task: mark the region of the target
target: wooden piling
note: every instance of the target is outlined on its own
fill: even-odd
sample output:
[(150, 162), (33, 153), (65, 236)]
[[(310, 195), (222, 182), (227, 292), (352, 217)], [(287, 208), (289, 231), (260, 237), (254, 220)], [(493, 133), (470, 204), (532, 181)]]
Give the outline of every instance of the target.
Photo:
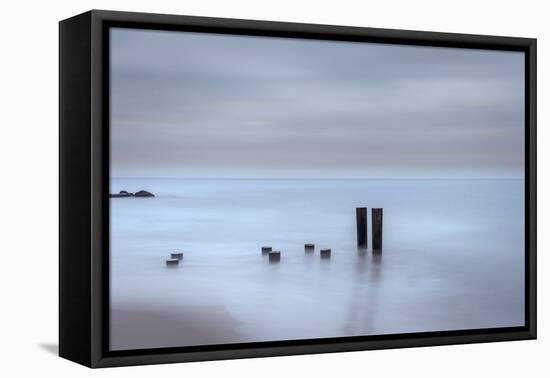
[(375, 251), (381, 251), (382, 249), (383, 241), (382, 243), (383, 237), (383, 208), (372, 208), (372, 227), (373, 249)]
[(331, 255), (331, 249), (321, 249), (320, 252), (320, 257), (323, 259), (329, 259)]
[(367, 230), (368, 226), (367, 221), (367, 207), (363, 208), (356, 208), (356, 214), (357, 236), (357, 247), (367, 248), (368, 246)]
[(262, 256), (267, 255), (272, 251), (272, 247), (268, 246), (262, 246), (261, 248)]
[(269, 255), (269, 263), (276, 263), (280, 261), (280, 257), (281, 255), (280, 251), (271, 251), (273, 252), (269, 252), (268, 257)]
[(166, 260), (166, 265), (169, 267), (175, 267), (179, 265), (179, 260), (177, 259), (170, 259)]
[(173, 259), (182, 260), (183, 258), (183, 253), (171, 253), (171, 259)]

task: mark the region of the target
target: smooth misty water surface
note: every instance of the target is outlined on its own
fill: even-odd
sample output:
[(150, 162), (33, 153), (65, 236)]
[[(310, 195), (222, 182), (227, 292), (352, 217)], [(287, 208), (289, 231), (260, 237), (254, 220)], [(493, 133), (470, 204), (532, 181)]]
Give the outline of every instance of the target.
[[(519, 326), (524, 325), (524, 233), (523, 180), (351, 180), (111, 179), (111, 192), (147, 190), (156, 194), (155, 198), (111, 198), (111, 348), (116, 349), (143, 348), (379, 334)], [(384, 251), (379, 256), (371, 252), (370, 211), (372, 207), (384, 207)], [(355, 207), (369, 207), (369, 250), (360, 252), (356, 247)], [(280, 264), (270, 264), (260, 251), (261, 245), (269, 245), (282, 252)], [(167, 268), (164, 261), (174, 251), (184, 251), (184, 258), (178, 268)], [(332, 248), (331, 260), (320, 260), (319, 249), (325, 247)], [(315, 243), (315, 254), (304, 254), (304, 243)]]

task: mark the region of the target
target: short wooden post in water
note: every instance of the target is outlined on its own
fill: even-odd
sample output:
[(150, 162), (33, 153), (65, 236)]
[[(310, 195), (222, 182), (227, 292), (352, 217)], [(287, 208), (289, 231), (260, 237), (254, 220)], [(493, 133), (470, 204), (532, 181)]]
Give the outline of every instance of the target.
[(306, 253), (310, 253), (314, 252), (314, 244), (308, 244), (310, 243), (306, 244), (305, 243), (304, 248)]
[(280, 261), (280, 257), (281, 255), (280, 251), (271, 251), (273, 252), (269, 252), (268, 257), (269, 255), (269, 263), (276, 263)]
[(179, 264), (179, 260), (177, 259), (169, 259), (165, 261), (167, 262), (166, 263), (167, 267), (177, 267)]
[(372, 227), (373, 249), (375, 251), (381, 251), (383, 243), (383, 208), (372, 208)]
[(357, 235), (357, 243), (358, 247), (362, 247), (367, 248), (368, 246), (367, 231), (367, 208), (356, 208), (356, 213)]
[(171, 253), (171, 259), (173, 259), (182, 260), (183, 258), (183, 253)]
[(262, 256), (267, 255), (272, 251), (272, 247), (268, 246), (262, 246), (261, 248)]
[(320, 257), (323, 259), (329, 259), (331, 255), (331, 249), (321, 249), (320, 252)]

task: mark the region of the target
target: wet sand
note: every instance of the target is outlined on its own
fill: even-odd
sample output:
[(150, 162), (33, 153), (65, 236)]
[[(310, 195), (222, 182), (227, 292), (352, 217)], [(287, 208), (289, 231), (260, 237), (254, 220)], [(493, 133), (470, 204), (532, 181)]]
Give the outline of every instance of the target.
[(111, 348), (115, 350), (167, 347), (177, 347), (193, 345), (218, 344), (233, 343), (243, 337), (236, 330), (240, 323), (234, 319), (230, 315), (222, 306), (211, 305), (191, 305), (186, 308), (152, 306), (138, 303), (122, 304), (111, 310)]

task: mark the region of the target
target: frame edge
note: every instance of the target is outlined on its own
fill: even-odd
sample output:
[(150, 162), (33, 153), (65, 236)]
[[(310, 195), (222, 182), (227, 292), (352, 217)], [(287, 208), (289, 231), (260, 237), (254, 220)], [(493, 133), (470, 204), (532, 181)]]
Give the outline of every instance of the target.
[(91, 236), (90, 221), (91, 209), (89, 203), (91, 196), (90, 185), (90, 158), (91, 148), (89, 132), (90, 126), (90, 87), (92, 78), (90, 65), (91, 49), (90, 29), (91, 11), (59, 22), (59, 356), (86, 366), (91, 366), (90, 351), (92, 341), (90, 317), (92, 296), (90, 283), (93, 275), (90, 264), (90, 240)]

